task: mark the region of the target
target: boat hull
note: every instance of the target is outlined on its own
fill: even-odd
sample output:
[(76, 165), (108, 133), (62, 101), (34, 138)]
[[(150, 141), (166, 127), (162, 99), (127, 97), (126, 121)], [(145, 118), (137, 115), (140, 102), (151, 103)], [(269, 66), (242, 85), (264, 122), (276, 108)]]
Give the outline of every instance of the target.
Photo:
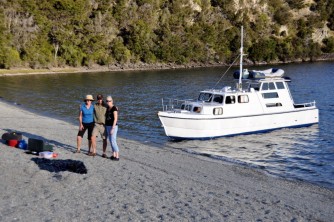
[(309, 109), (300, 109), (282, 113), (275, 113), (255, 115), (232, 117), (216, 117), (201, 115), (186, 115), (178, 113), (166, 112), (159, 112), (158, 115), (163, 126), (167, 136), (177, 139), (208, 139), (217, 137), (230, 136), (234, 135), (255, 133), (268, 131), (281, 128), (298, 127), (306, 126), (318, 123), (319, 121), (319, 114), (317, 108), (311, 108)]

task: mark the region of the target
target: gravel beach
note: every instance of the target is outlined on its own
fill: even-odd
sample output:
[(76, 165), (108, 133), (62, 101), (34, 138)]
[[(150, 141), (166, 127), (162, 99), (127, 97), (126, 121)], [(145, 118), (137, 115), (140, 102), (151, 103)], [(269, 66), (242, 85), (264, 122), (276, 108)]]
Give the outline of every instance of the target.
[[(47, 143), (53, 145), (58, 157), (49, 160), (30, 154), (26, 154), (24, 150), (7, 146), (3, 140), (0, 145), (0, 221), (334, 221), (334, 190), (324, 188), (304, 182), (287, 180), (269, 175), (262, 171), (187, 153), (176, 149), (155, 147), (134, 141), (118, 138), (120, 150), (120, 162), (112, 161), (101, 157), (102, 151), (102, 141), (98, 137), (97, 150), (99, 155), (92, 157), (87, 155), (87, 142), (85, 133), (81, 154), (75, 154), (76, 144), (77, 125), (32, 113), (15, 106), (0, 101), (0, 134), (14, 131), (22, 133), (26, 141), (30, 138), (42, 139)], [(68, 164), (73, 162), (80, 163), (88, 170), (86, 174), (76, 173)], [(108, 143), (108, 157), (112, 153)]]

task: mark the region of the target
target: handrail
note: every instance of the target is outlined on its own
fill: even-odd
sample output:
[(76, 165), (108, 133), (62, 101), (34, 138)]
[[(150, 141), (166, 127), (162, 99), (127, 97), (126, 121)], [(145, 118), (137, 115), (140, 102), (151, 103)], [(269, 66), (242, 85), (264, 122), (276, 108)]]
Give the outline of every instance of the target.
[(314, 100), (313, 102), (303, 103), (298, 104), (294, 104), (294, 107), (297, 108), (313, 107), (317, 106), (316, 105), (316, 103)]
[[(178, 99), (174, 99), (168, 98), (166, 99), (162, 98), (162, 105), (163, 111), (170, 111), (181, 110), (185, 110), (186, 106), (192, 102), (194, 101), (191, 99), (182, 100)], [(182, 104), (184, 104), (183, 108), (182, 105)]]

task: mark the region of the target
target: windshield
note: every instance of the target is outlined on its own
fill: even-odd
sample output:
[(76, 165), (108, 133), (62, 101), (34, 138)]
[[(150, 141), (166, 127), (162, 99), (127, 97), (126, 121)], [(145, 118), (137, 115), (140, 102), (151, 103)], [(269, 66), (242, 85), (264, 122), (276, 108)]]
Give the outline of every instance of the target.
[(210, 102), (212, 98), (212, 94), (210, 93), (200, 93), (198, 99), (199, 101)]

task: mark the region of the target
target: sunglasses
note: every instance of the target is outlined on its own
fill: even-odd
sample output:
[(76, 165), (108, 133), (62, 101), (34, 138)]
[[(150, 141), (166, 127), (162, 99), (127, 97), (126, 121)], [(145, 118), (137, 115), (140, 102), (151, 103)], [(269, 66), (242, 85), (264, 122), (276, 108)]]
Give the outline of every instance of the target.
[(91, 101), (93, 100), (85, 100), (85, 102)]
[(112, 100), (108, 100), (105, 102), (112, 102)]

